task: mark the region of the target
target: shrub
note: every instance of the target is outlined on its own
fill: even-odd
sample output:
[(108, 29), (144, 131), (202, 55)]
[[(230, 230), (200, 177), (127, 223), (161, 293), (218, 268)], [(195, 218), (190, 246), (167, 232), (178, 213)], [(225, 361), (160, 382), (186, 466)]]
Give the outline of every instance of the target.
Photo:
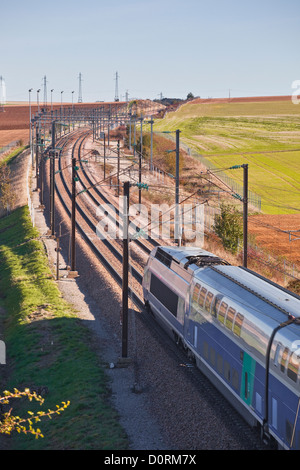
[(214, 221), (214, 229), (216, 233), (222, 241), (224, 248), (228, 249), (231, 253), (236, 254), (238, 247), (238, 243), (243, 234), (241, 215), (238, 210), (234, 207), (226, 204), (221, 204), (221, 213), (216, 215)]

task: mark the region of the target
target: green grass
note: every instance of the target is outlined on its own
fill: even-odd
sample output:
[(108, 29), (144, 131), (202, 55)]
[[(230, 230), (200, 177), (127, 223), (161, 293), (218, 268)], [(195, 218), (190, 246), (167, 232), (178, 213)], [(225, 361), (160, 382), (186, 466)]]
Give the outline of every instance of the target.
[[(234, 162), (239, 165), (245, 163), (249, 164), (249, 186), (254, 193), (262, 195), (262, 211), (269, 214), (294, 213), (299, 211), (300, 193), (300, 151), (296, 152), (288, 152), (249, 154), (241, 154), (233, 156), (227, 155), (210, 156), (210, 161), (217, 167), (228, 168)], [(242, 170), (226, 171), (230, 176), (242, 185), (243, 183), (243, 174)]]
[[(119, 424), (118, 415), (109, 402), (109, 386), (104, 369), (91, 346), (92, 340), (91, 333), (79, 320), (69, 304), (62, 298), (48, 266), (48, 260), (37, 232), (32, 226), (27, 206), (17, 210), (7, 217), (0, 220), (0, 255), (1, 259), (0, 286), (1, 306), (5, 309), (4, 336), (8, 358), (9, 378), (4, 388), (10, 390), (45, 386), (49, 390), (42, 409), (53, 409), (63, 401), (71, 401), (70, 405), (61, 415), (50, 420), (47, 418), (38, 425), (45, 437), (37, 440), (30, 436), (15, 434), (9, 441), (12, 449), (127, 449), (127, 437)], [(40, 409), (40, 405), (25, 402), (17, 407), (16, 414), (24, 416), (28, 410)]]
[[(245, 163), (249, 163), (249, 189), (262, 197), (262, 211), (268, 213), (293, 213), (299, 211), (300, 193), (300, 106), (294, 104), (290, 101), (275, 101), (277, 102), (231, 103), (211, 103), (197, 104), (189, 103), (184, 105), (175, 112), (168, 114), (164, 119), (156, 121), (154, 128), (155, 132), (181, 130), (180, 141), (190, 148), (194, 154), (202, 155), (213, 163), (217, 168), (226, 168), (230, 166)], [(229, 176), (242, 183), (242, 172), (231, 172)]]
[(6, 157), (1, 160), (0, 165), (1, 166), (4, 164), (9, 164), (19, 155), (27, 148), (29, 147), (27, 146), (20, 146), (12, 152), (7, 155)]

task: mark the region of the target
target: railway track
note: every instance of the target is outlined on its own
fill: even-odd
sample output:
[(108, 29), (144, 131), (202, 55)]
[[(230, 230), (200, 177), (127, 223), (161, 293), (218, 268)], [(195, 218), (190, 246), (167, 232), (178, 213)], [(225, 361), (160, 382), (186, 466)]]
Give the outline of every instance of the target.
[[(96, 182), (91, 179), (82, 161), (81, 156), (82, 145), (89, 134), (86, 134), (77, 141), (78, 146), (77, 151), (78, 162), (80, 165), (80, 171), (78, 171), (77, 176), (78, 183), (82, 188), (76, 193), (80, 196), (82, 193), (82, 197), (86, 197), (89, 199), (85, 203), (89, 210), (87, 214), (83, 208), (83, 202), (79, 200), (76, 205), (76, 206), (81, 214), (90, 225), (96, 234), (96, 228), (98, 220), (97, 217), (97, 208), (103, 204), (110, 205), (113, 209), (114, 213), (112, 214), (108, 212), (106, 217), (110, 218), (111, 222), (116, 224), (121, 234), (123, 229), (123, 215), (120, 211), (115, 201), (110, 200), (102, 191), (97, 188), (97, 185), (103, 183), (103, 181)], [(154, 247), (160, 245), (157, 241), (149, 237), (148, 239), (143, 239), (135, 238), (130, 241), (138, 247), (148, 256), (150, 252)], [(59, 163), (59, 169), (65, 189), (70, 197), (70, 191), (68, 188), (67, 180), (63, 175), (60, 160)], [(107, 234), (103, 234), (106, 238), (110, 240), (110, 245), (113, 245), (114, 241), (116, 241), (118, 245), (122, 245), (122, 240), (119, 239), (113, 241)], [(91, 219), (93, 219), (93, 223), (91, 224)], [(75, 152), (73, 148), (73, 156)], [(115, 217), (117, 214), (117, 220)]]
[[(71, 217), (70, 203), (71, 199), (71, 175), (68, 161), (75, 155), (80, 165), (80, 170), (77, 174), (83, 197), (76, 197), (76, 230), (87, 244), (97, 258), (105, 267), (118, 284), (122, 287), (122, 252), (120, 243), (107, 237), (101, 241), (97, 234), (97, 225), (96, 208), (101, 204), (111, 204), (112, 202), (95, 184), (81, 159), (81, 152), (85, 141), (90, 133), (81, 131), (79, 136), (75, 133), (61, 140), (59, 144), (62, 150), (64, 164), (62, 167), (61, 158), (58, 159), (58, 172), (55, 181), (56, 193), (68, 216)], [(129, 286), (129, 294), (138, 312), (136, 319), (140, 327), (146, 328), (159, 344), (174, 364), (174, 367), (179, 368), (181, 379), (190, 383), (199, 390), (199, 397), (206, 402), (206, 406), (214, 408), (237, 438), (248, 442), (248, 449), (267, 449), (268, 447), (261, 441), (257, 431), (252, 429), (196, 367), (193, 361), (189, 360), (185, 351), (176, 345), (173, 339), (168, 336), (153, 319), (152, 315), (147, 312), (144, 307), (141, 284), (142, 280), (143, 269), (131, 260), (129, 268), (135, 283)], [(140, 239), (133, 242), (147, 255), (150, 249), (149, 244), (144, 244)], [(120, 218), (117, 223), (122, 225), (122, 216), (115, 207), (117, 213)], [(155, 247), (158, 241), (151, 241)], [(67, 150), (72, 145), (72, 152)], [(217, 434), (218, 429), (214, 429)]]
[[(122, 277), (120, 274), (122, 271), (122, 253), (119, 244), (115, 243), (107, 238), (101, 239), (97, 236), (97, 221), (94, 214), (85, 207), (83, 201), (76, 200), (76, 229), (96, 256), (107, 269), (120, 286), (122, 283)], [(71, 198), (71, 192), (69, 188), (71, 187), (71, 175), (65, 175), (64, 169), (68, 170), (68, 164), (64, 164), (62, 168), (61, 157), (58, 161), (58, 173), (61, 185), (59, 184), (56, 176), (55, 185), (56, 193), (67, 214), (71, 219), (71, 210), (70, 206)], [(130, 287), (130, 294), (138, 306), (142, 307), (143, 303), (141, 293), (138, 289), (134, 290)], [(133, 276), (140, 285), (142, 280), (142, 272), (134, 266), (130, 265), (130, 270)], [(72, 149), (72, 156), (76, 151), (80, 151), (80, 141), (87, 137), (85, 135), (76, 139)], [(60, 144), (63, 152), (70, 141), (70, 137)], [(113, 254), (113, 261), (110, 254)]]
[[(88, 135), (81, 141), (78, 153), (78, 159), (80, 166), (80, 170), (77, 175), (78, 181), (82, 187), (81, 193), (85, 193), (94, 205), (98, 208), (102, 203), (113, 207), (113, 214), (108, 211), (107, 216), (111, 221), (112, 223), (116, 223), (117, 228), (118, 228), (122, 234), (123, 228), (123, 213), (120, 213), (119, 207), (115, 198), (114, 198), (111, 193), (109, 199), (105, 193), (99, 189), (98, 185), (105, 184), (104, 180), (97, 181), (87, 172), (83, 160), (82, 162), (81, 153), (82, 147)], [(154, 247), (160, 245), (154, 238), (149, 237), (146, 239), (135, 238), (131, 241), (139, 247), (148, 255)]]

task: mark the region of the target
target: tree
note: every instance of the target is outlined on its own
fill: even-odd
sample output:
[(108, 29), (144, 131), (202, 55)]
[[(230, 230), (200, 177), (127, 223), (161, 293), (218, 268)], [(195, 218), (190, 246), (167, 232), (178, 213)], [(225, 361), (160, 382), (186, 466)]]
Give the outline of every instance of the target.
[(238, 243), (243, 234), (241, 215), (238, 210), (234, 207), (226, 204), (221, 204), (221, 213), (216, 215), (214, 221), (214, 229), (217, 235), (221, 238), (224, 248), (228, 249), (231, 253), (236, 254), (238, 247)]
[(187, 100), (193, 100), (194, 98), (194, 97), (193, 93), (189, 92), (187, 96)]
[[(37, 440), (40, 437), (44, 437), (40, 429), (33, 427), (33, 423), (40, 422), (42, 417), (46, 417), (50, 418), (54, 414), (59, 414), (69, 406), (70, 402), (62, 402), (62, 406), (56, 405), (56, 410), (48, 410), (47, 412), (41, 411), (34, 413), (28, 410), (29, 417), (25, 418), (20, 418), (22, 417), (12, 415), (12, 408), (7, 412), (0, 414), (0, 433), (10, 435), (13, 431), (17, 431), (19, 433), (30, 434), (34, 435)], [(14, 388), (14, 392), (4, 391), (2, 396), (0, 396), (0, 405), (2, 410), (3, 405), (8, 405), (11, 399), (26, 397), (31, 401), (34, 399), (43, 405), (44, 399), (35, 392), (31, 392), (28, 388), (22, 392)]]

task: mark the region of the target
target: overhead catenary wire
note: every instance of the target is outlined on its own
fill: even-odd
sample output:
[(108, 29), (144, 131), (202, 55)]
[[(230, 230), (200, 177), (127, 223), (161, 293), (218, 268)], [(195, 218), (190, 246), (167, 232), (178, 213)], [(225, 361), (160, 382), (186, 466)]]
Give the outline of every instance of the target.
[[(180, 202), (177, 204), (180, 205), (182, 204), (198, 193), (198, 190), (192, 194), (188, 196)], [(141, 228), (136, 233), (142, 232), (150, 226), (148, 225), (151, 225), (153, 229), (152, 223), (153, 225), (153, 221), (150, 221), (149, 223), (145, 225)], [(172, 205), (170, 208), (160, 215), (162, 217), (167, 214), (174, 210), (175, 205)], [(202, 202), (201, 201), (201, 205), (207, 203), (208, 201), (206, 200)], [(175, 216), (174, 214), (174, 216), (169, 220), (174, 220)], [(158, 223), (158, 225), (156, 227), (160, 225)], [(156, 219), (159, 220), (159, 219), (160, 218)], [(191, 210), (190, 208), (189, 210)]]
[[(89, 187), (84, 188), (84, 190), (78, 192), (76, 195), (78, 195), (91, 189), (99, 185), (109, 179), (112, 178), (118, 174), (119, 173), (114, 173), (114, 174), (107, 176), (109, 177), (103, 178), (94, 184), (89, 186)], [(135, 165), (135, 163), (122, 170), (119, 174), (124, 174)]]

